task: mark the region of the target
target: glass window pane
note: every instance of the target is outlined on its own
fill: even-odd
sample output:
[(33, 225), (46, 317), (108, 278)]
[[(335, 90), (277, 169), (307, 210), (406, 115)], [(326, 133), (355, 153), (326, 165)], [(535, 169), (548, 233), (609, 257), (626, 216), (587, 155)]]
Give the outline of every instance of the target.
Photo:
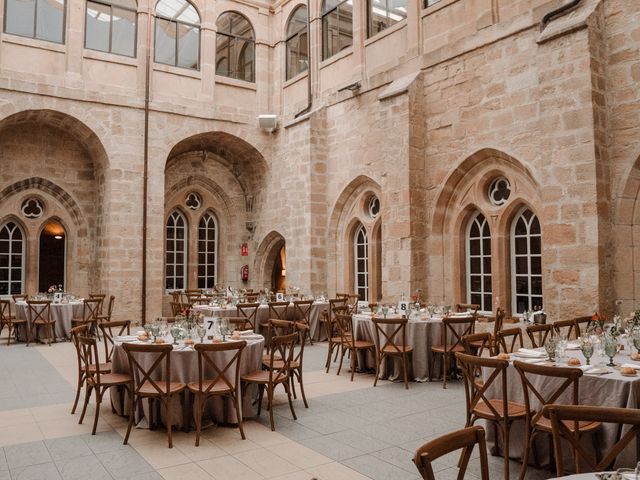
[(102, 4), (91, 2), (87, 2), (86, 11), (86, 20), (85, 47), (91, 49), (107, 52), (109, 51), (109, 32), (111, 15), (110, 14), (110, 7)]
[(369, 0), (369, 36), (372, 36), (385, 29), (389, 24), (387, 14), (386, 0)]
[(470, 240), (469, 245), (470, 255), (480, 255), (480, 240)]
[(471, 291), (476, 292), (482, 291), (481, 290), (481, 276), (477, 275), (472, 275), (470, 279), (470, 285)]
[(536, 308), (541, 309), (543, 308), (543, 298), (541, 297), (532, 297), (531, 304), (532, 302), (532, 308)]
[(527, 257), (516, 257), (516, 273), (519, 274), (525, 274), (529, 273), (528, 270), (528, 262)]
[(488, 255), (492, 254), (491, 253), (491, 240), (486, 238), (482, 240), (482, 242), (483, 254)]
[(471, 294), (470, 299), (470, 303), (475, 304), (481, 304), (482, 296), (483, 295), (477, 294)]
[(484, 296), (484, 300), (483, 309), (486, 311), (491, 311), (492, 309), (492, 295), (490, 294), (485, 294)]
[(484, 273), (486, 274), (490, 274), (491, 272), (491, 257), (486, 257), (486, 255), (483, 259), (483, 265)]
[(36, 38), (59, 43), (63, 43), (64, 11), (64, 2), (61, 0), (38, 0), (36, 24)]
[(132, 57), (135, 56), (136, 30), (136, 21), (137, 15), (135, 11), (124, 10), (116, 7), (113, 8), (112, 33), (112, 52), (115, 53)]
[(199, 67), (199, 29), (196, 27), (190, 27), (182, 24), (178, 24), (178, 66), (197, 70)]
[(171, 65), (175, 65), (176, 63), (175, 53), (176, 45), (176, 24), (173, 22), (159, 18), (156, 18), (155, 41), (155, 62)]
[(527, 238), (525, 237), (516, 237), (515, 240), (515, 253), (518, 254), (527, 254)]
[(483, 276), (484, 284), (484, 291), (487, 292), (491, 292), (492, 290), (492, 277), (489, 275), (485, 275)]
[(531, 250), (531, 254), (535, 255), (539, 255), (541, 252), (541, 237), (531, 237), (530, 242)]
[(340, 38), (339, 47), (340, 51), (352, 45), (353, 29), (352, 6), (350, 1), (344, 3), (338, 8), (339, 14), (339, 34)]
[(481, 271), (481, 259), (478, 257), (473, 257), (475, 258), (470, 258), (470, 273), (480, 273)]
[(35, 0), (6, 0), (5, 21), (5, 32), (28, 37), (34, 37)]
[(515, 235), (526, 235), (527, 233), (527, 229), (526, 224), (523, 218), (521, 216), (516, 223), (515, 231)]
[(531, 293), (534, 295), (541, 295), (542, 293), (542, 281), (541, 277), (535, 276), (531, 278)]
[(525, 294), (529, 293), (528, 290), (528, 278), (525, 276), (517, 276), (516, 279), (516, 292), (519, 294)]
[(537, 256), (533, 256), (531, 259), (531, 273), (534, 274), (541, 274), (541, 257)]
[(295, 12), (290, 18), (287, 28), (287, 38), (297, 33), (306, 28), (307, 24), (307, 9), (304, 5), (296, 8)]

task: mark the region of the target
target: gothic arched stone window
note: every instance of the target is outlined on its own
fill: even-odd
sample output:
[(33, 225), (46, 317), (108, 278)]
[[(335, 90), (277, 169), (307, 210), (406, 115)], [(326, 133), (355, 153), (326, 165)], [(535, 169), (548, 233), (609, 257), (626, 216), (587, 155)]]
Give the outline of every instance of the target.
[(542, 289), (542, 266), (541, 243), (541, 230), (538, 218), (529, 208), (524, 208), (515, 218), (512, 225), (511, 236), (512, 302), (514, 313), (520, 314), (527, 310), (531, 310), (535, 308), (542, 308), (543, 304)]
[(217, 221), (214, 215), (210, 212), (206, 212), (200, 219), (198, 227), (198, 289), (210, 289), (214, 288), (216, 284), (217, 262)]
[(364, 226), (360, 224), (356, 230), (353, 238), (354, 260), (354, 291), (358, 296), (360, 301), (368, 301), (369, 297), (369, 243), (367, 233)]
[(187, 224), (186, 219), (182, 213), (177, 210), (173, 210), (168, 217), (166, 224), (165, 276), (165, 287), (167, 291), (176, 290), (181, 290), (186, 288), (187, 240)]
[(472, 304), (476, 304), (480, 306), (479, 310), (486, 312), (492, 312), (492, 277), (491, 254), (491, 234), (489, 225), (484, 215), (479, 212), (472, 217), (467, 228), (466, 243), (467, 301)]
[(0, 295), (4, 295), (21, 294), (23, 290), (24, 278), (24, 235), (22, 230), (14, 221), (9, 221), (0, 227)]

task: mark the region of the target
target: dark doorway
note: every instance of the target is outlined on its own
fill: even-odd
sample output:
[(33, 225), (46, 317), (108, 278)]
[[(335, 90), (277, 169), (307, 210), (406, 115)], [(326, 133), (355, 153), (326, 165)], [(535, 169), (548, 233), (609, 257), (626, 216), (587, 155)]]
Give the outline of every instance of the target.
[(66, 241), (66, 233), (63, 226), (56, 221), (50, 221), (45, 225), (40, 236), (39, 243), (39, 292), (45, 292), (53, 285), (57, 286), (62, 285), (65, 289), (65, 263)]
[(286, 253), (284, 240), (274, 247), (278, 253), (276, 254), (272, 273), (272, 292), (285, 292), (286, 288)]

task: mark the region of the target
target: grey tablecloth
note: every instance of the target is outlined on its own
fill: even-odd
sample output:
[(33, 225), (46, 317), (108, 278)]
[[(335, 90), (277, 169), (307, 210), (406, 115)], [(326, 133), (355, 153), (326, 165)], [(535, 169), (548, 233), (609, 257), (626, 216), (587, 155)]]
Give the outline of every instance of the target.
[[(55, 321), (55, 334), (57, 339), (68, 338), (71, 327), (71, 320), (74, 318), (81, 318), (83, 314), (83, 302), (72, 302), (64, 304), (51, 304), (51, 319)], [(27, 320), (29, 329), (31, 327), (28, 315), (28, 310), (27, 303), (23, 301), (18, 301), (15, 306), (16, 308), (16, 318)], [(18, 333), (19, 340), (26, 341), (26, 332), (23, 330)]]
[[(198, 367), (197, 352), (191, 348), (184, 350), (174, 350), (171, 355), (171, 381), (185, 383), (198, 382)], [(221, 424), (237, 424), (238, 420), (232, 402), (225, 398), (218, 397), (208, 401), (203, 419), (204, 423), (209, 419)], [(239, 375), (243, 375), (261, 369), (264, 339), (249, 342), (243, 351), (240, 363)], [(173, 425), (179, 428), (183, 427), (184, 412), (193, 426), (193, 416), (191, 412), (193, 404), (192, 398), (188, 391), (179, 396), (175, 396), (172, 402), (172, 419)], [(247, 391), (243, 392), (242, 401), (242, 415), (248, 417), (254, 416), (257, 412), (257, 404), (255, 400), (257, 396), (257, 388), (254, 384)], [(120, 344), (115, 345), (112, 358), (112, 373), (129, 373), (129, 366), (126, 353)], [(122, 408), (124, 390), (112, 388), (111, 392), (113, 404), (120, 415), (128, 415), (129, 409), (128, 397), (124, 399), (124, 412)], [(148, 402), (143, 401), (143, 410), (136, 412), (136, 422), (139, 427), (148, 427)], [(221, 369), (229, 362), (233, 355), (232, 351), (216, 353), (221, 357), (218, 365)], [(141, 363), (146, 369), (151, 366), (155, 358), (152, 354), (139, 354), (141, 358)], [(227, 371), (227, 378), (233, 382), (233, 371)], [(153, 380), (161, 380), (160, 376), (156, 370)], [(205, 368), (205, 374), (209, 373), (213, 376), (214, 372), (209, 372)]]
[[(599, 376), (585, 374), (581, 377), (579, 385), (579, 404), (597, 406), (631, 408), (640, 408), (640, 376), (632, 377), (623, 377), (616, 368), (612, 373)], [(508, 382), (508, 401), (524, 403), (523, 387), (519, 376), (512, 364), (507, 370)], [(512, 425), (510, 440), (510, 457), (516, 459), (522, 458), (524, 439), (524, 422), (516, 422)], [(603, 428), (597, 434), (596, 440), (605, 452), (618, 440), (618, 425), (603, 424)], [(549, 465), (551, 460), (549, 449), (550, 442), (549, 435), (541, 434), (536, 437), (536, 450), (538, 459), (543, 466)], [(638, 460), (635, 456), (635, 441), (628, 446), (616, 460), (615, 468), (626, 467), (635, 467)], [(563, 381), (537, 376), (530, 376), (533, 385), (542, 392), (549, 391), (560, 385)], [(570, 388), (555, 402), (567, 404), (572, 402), (572, 389)], [(494, 428), (487, 428), (487, 443), (494, 447), (497, 454), (498, 449), (495, 443)], [(570, 448), (563, 448), (566, 458), (564, 462), (565, 468), (570, 469), (573, 463)], [(579, 358), (585, 364), (585, 359), (579, 350), (567, 350), (567, 356)], [(588, 448), (593, 449), (593, 439), (585, 435), (581, 442)], [(630, 363), (629, 356), (617, 355), (615, 363)], [(499, 386), (494, 384), (488, 394), (500, 398)], [(533, 397), (532, 408), (539, 409), (541, 404)], [(483, 375), (486, 379), (490, 372), (484, 371)], [(598, 361), (598, 358), (592, 358), (592, 364)], [(533, 461), (531, 452), (529, 458)]]
[[(406, 344), (414, 348), (411, 357), (411, 371), (408, 377), (418, 382), (428, 382), (429, 368), (433, 362), (433, 374), (435, 379), (441, 375), (441, 355), (432, 355), (431, 346), (443, 344), (444, 325), (440, 316), (427, 320), (409, 320), (406, 329)], [(376, 343), (375, 327), (371, 314), (355, 314), (353, 318), (355, 336), (356, 340), (367, 340)], [(381, 366), (380, 377), (391, 380), (402, 380), (402, 361), (400, 357), (390, 358)], [(372, 354), (367, 354), (366, 367), (375, 369), (375, 359)], [(392, 325), (384, 325), (390, 334), (394, 330)], [(400, 336), (395, 340), (400, 343)]]
[[(315, 341), (319, 341), (326, 340), (326, 333), (322, 327), (320, 320), (322, 313), (328, 311), (329, 302), (314, 302), (311, 306), (309, 318), (310, 324), (310, 330), (311, 338)], [(237, 311), (236, 307), (214, 307), (206, 305), (197, 305), (193, 307), (198, 311), (202, 312), (209, 317), (223, 317), (225, 318), (237, 316)], [(256, 323), (256, 329), (257, 333), (261, 333), (260, 324), (266, 321), (269, 317), (269, 309), (267, 304), (261, 304), (258, 309)], [(292, 320), (297, 320), (296, 311), (292, 302), (287, 310), (287, 319)]]

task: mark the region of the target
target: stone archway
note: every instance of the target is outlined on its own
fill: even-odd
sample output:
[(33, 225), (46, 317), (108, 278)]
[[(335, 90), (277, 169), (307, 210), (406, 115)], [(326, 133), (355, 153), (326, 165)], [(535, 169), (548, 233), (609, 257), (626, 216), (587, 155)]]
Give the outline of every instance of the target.
[(274, 279), (274, 268), (281, 259), (281, 251), (286, 245), (286, 240), (278, 231), (272, 231), (263, 238), (258, 247), (254, 264), (255, 266), (256, 276), (259, 286), (267, 290), (272, 290)]

